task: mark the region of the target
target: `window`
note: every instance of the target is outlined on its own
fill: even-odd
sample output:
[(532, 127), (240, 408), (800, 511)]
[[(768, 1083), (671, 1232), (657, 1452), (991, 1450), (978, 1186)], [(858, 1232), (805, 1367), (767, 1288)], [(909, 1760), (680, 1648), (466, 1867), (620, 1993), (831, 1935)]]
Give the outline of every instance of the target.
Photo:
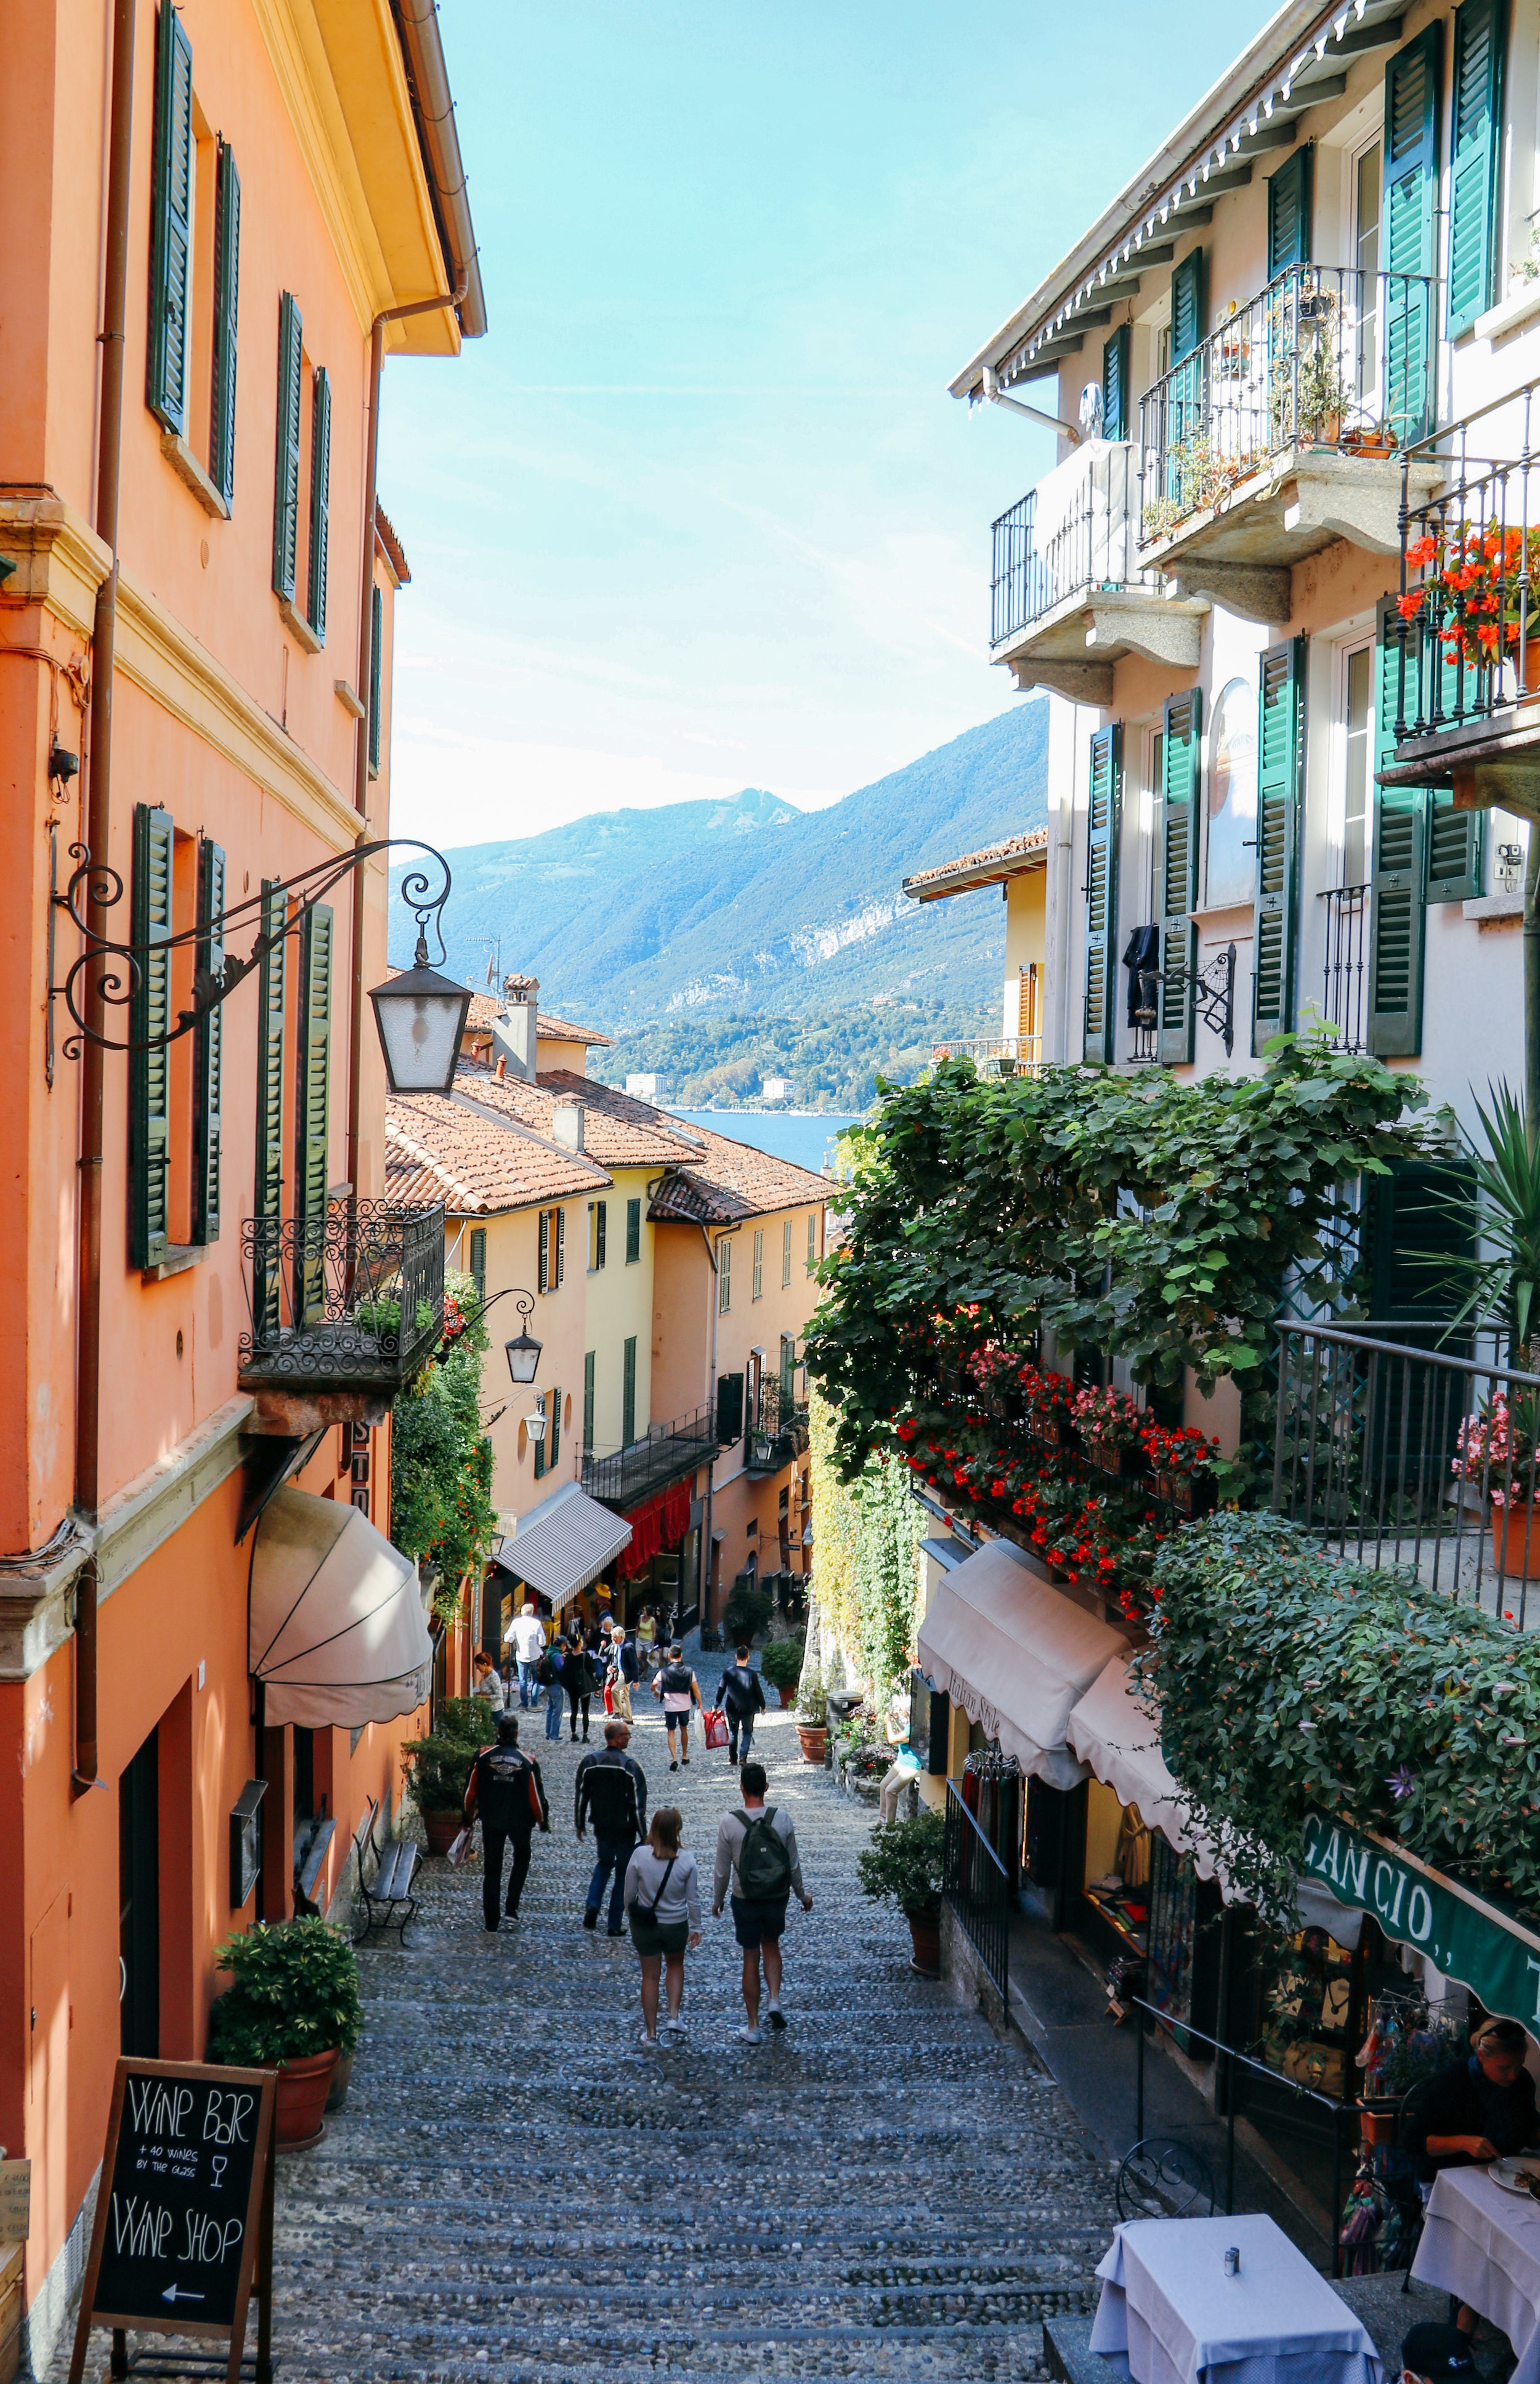
[(792, 1276), (792, 1246), (793, 1231), (792, 1221), (789, 1218), (784, 1222), (782, 1253), (782, 1287), (789, 1286)]
[(1111, 1064), (1115, 1056), (1115, 1002), (1112, 977), (1117, 920), (1117, 863), (1122, 797), (1122, 729), (1118, 723), (1096, 733), (1091, 741), (1086, 891), (1086, 939), (1084, 1034), (1084, 1059)]
[(1268, 182), (1268, 281), (1287, 269), (1309, 262), (1310, 255), (1310, 213), (1313, 144), (1308, 143), (1297, 147)]
[(293, 1206), (297, 1230), (295, 1239), (294, 1322), (306, 1326), (320, 1318), (325, 1303), (325, 1256), (318, 1235), (327, 1211), (329, 1178), (329, 1077), (333, 976), (334, 913), (329, 905), (317, 904), (302, 913), (297, 950), (298, 997), (295, 1044), (295, 1161)]
[(534, 1452), (533, 1472), (536, 1480), (542, 1479), (552, 1456), (547, 1443), (551, 1426), (548, 1416), (548, 1395), (541, 1393), (536, 1396), (536, 1413), (538, 1418), (547, 1418), (546, 1432), (537, 1436), (532, 1434)]
[(1501, 155), (1500, 124), (1507, 0), (1464, 0), (1456, 12), (1450, 128), (1452, 198), (1448, 261), (1448, 337), (1459, 337), (1494, 303), (1497, 294), (1498, 211)]
[(590, 1350), (585, 1353), (584, 1363), (583, 1423), (583, 1450), (586, 1459), (593, 1452), (595, 1430), (596, 1353)]
[(626, 1213), (626, 1238), (625, 1263), (631, 1264), (639, 1262), (640, 1256), (641, 1204), (640, 1198), (627, 1198)]
[(1371, 758), (1373, 649), (1366, 645), (1347, 655), (1345, 695), (1346, 723), (1346, 771), (1341, 877), (1344, 888), (1361, 887), (1367, 879), (1369, 802)]
[(228, 516), (233, 493), (240, 218), (240, 182), (232, 151), (206, 124), (193, 92), (192, 49), (179, 14), (168, 5), (161, 9), (157, 34), (152, 170), (149, 311), (146, 400), (162, 425), (164, 451), (208, 513)]
[(486, 1228), (472, 1228), (469, 1237), (469, 1271), (475, 1286), (478, 1302), (484, 1309), (486, 1302)]
[(589, 1243), (588, 1272), (591, 1273), (603, 1270), (606, 1260), (607, 1204), (604, 1200), (589, 1202)]
[(368, 713), (368, 770), (371, 777), (378, 778), (380, 767), (381, 738), (383, 598), (381, 588), (376, 583), (371, 592), (371, 618)]
[(538, 1288), (540, 1293), (553, 1292), (561, 1287), (565, 1279), (565, 1209), (554, 1208), (540, 1211), (539, 1223)]
[(807, 1248), (806, 1270), (810, 1275), (818, 1262), (817, 1240), (818, 1236), (818, 1211), (810, 1211), (807, 1221)]
[(1305, 643), (1302, 639), (1271, 647), (1261, 657), (1260, 718), (1257, 760), (1257, 838), (1253, 937), (1253, 1055), (1261, 1057), (1267, 1040), (1294, 1024), (1297, 933), (1296, 891)]
[(718, 1305), (718, 1314), (729, 1313), (731, 1306), (731, 1273), (732, 1243), (726, 1235), (716, 1243)]
[[(280, 296), (272, 583), (287, 625), (310, 652), (325, 643), (329, 531), (330, 421), (331, 414), (329, 379), (325, 367), (306, 367), (300, 309), (292, 292)], [(304, 615), (296, 610), (295, 598), (300, 580), (300, 513), (305, 428), (304, 399), (307, 372), (310, 385), (307, 538)]]
[(1193, 982), (1197, 960), (1197, 929), (1190, 918), (1197, 900), (1197, 867), (1199, 835), (1198, 795), (1202, 721), (1202, 691), (1195, 687), (1166, 700), (1160, 744), (1161, 785), (1158, 905), (1161, 980), (1154, 1004), (1157, 1015), (1156, 1056), (1162, 1064), (1187, 1064), (1194, 1059), (1195, 1011)]
[[(145, 1269), (164, 1263), (174, 1248), (206, 1245), (218, 1238), (222, 1170), (222, 1017), (218, 1009), (206, 1014), (190, 1038), (130, 1052), (129, 1072), (130, 1262)], [(133, 941), (150, 950), (130, 1005), (131, 1039), (143, 1048), (168, 1035), (175, 1012), (191, 1005), (193, 950), (170, 946), (175, 933), (197, 925), (196, 965), (221, 967), (224, 944), (212, 925), (224, 909), (225, 855), (220, 847), (178, 832), (168, 812), (142, 803), (135, 808), (130, 899)]]
[(1359, 278), (1356, 394), (1361, 399), (1371, 399), (1377, 391), (1379, 369), (1379, 322), (1377, 298), (1381, 215), (1382, 148), (1379, 133), (1353, 159), (1353, 265)]
[[(267, 1225), (269, 1236), (263, 1239), (264, 1257), (254, 1276), (254, 1327), (258, 1333), (270, 1332), (278, 1322), (279, 1302), (277, 1223), (282, 1211), (284, 1083), (286, 1042), (287, 939), (271, 945), (259, 962), (257, 1076), (254, 1217)], [(270, 881), (264, 881), (261, 917), (263, 935), (278, 935), (286, 917), (287, 897)]]
[(548, 1470), (553, 1469), (559, 1457), (563, 1410), (561, 1389), (553, 1386), (547, 1402), (548, 1426), (547, 1438), (549, 1447)]
[(1204, 257), (1201, 246), (1189, 253), (1174, 269), (1172, 279), (1171, 365), (1178, 365), (1198, 346), (1204, 335)]
[(626, 1338), (623, 1347), (622, 1447), (628, 1447), (636, 1440), (636, 1402), (638, 1338), (634, 1335)]
[(758, 1301), (763, 1296), (764, 1251), (764, 1234), (763, 1229), (756, 1229), (753, 1235), (752, 1258), (751, 1300)]

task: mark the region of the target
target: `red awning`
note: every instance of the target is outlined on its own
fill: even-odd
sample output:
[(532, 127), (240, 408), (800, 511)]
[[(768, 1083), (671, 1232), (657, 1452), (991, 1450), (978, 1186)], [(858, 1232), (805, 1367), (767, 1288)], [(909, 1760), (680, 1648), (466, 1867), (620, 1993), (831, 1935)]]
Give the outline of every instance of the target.
[(688, 1479), (676, 1484), (627, 1516), (632, 1533), (630, 1543), (620, 1554), (616, 1569), (621, 1579), (630, 1578), (663, 1549), (679, 1542), (690, 1527), (691, 1484)]

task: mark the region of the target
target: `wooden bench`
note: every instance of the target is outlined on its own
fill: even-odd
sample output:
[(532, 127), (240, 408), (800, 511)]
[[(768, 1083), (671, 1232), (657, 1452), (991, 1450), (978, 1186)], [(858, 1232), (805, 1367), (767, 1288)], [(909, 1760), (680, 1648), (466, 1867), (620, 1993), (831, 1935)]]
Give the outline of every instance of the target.
[[(419, 1848), (410, 1840), (390, 1839), (381, 1846), (377, 1833), (380, 1807), (375, 1799), (366, 1799), (366, 1814), (354, 1836), (358, 1860), (358, 1892), (366, 1908), (363, 1929), (354, 1931), (354, 1943), (362, 1944), (375, 1929), (398, 1925), (403, 1946), (406, 1929), (415, 1914), (416, 1901), (411, 1891)], [(372, 1884), (366, 1877), (366, 1865), (372, 1853), (376, 1870)]]

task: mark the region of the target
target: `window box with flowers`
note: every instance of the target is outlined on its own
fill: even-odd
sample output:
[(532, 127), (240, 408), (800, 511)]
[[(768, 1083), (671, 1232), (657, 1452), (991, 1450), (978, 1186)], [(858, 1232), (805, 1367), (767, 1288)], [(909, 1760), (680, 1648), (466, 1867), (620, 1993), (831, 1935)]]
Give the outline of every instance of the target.
[(1186, 1517), (1210, 1512), (1217, 1502), (1217, 1484), (1212, 1469), (1219, 1447), (1197, 1427), (1166, 1428), (1147, 1421), (1141, 1429), (1140, 1441), (1148, 1467), (1154, 1477), (1155, 1495)]
[(1459, 666), (1490, 678), (1508, 664), (1520, 670), (1525, 692), (1540, 688), (1540, 528), (1501, 528), (1496, 524), (1422, 536), (1406, 546), (1406, 564), (1424, 576), (1420, 585), (1397, 598), (1397, 609), (1404, 621), (1421, 624), (1424, 637), (1438, 649), (1443, 672), (1451, 677)]
[(1084, 1388), (1074, 1397), (1073, 1420), (1090, 1463), (1101, 1471), (1120, 1476), (1138, 1471), (1143, 1458), (1139, 1437), (1144, 1419), (1136, 1400), (1129, 1394), (1110, 1388)]

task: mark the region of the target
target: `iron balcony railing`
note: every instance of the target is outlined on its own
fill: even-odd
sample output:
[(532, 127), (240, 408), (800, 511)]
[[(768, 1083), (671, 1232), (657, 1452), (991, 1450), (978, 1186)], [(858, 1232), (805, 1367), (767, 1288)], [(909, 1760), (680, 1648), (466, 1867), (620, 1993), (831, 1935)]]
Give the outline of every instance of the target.
[(750, 1417), (745, 1434), (745, 1465), (748, 1471), (774, 1471), (793, 1461), (808, 1447), (808, 1408), (806, 1402), (798, 1403), (790, 1387), (777, 1375), (769, 1375), (760, 1381), (756, 1413)]
[[(1540, 684), (1540, 457), (1534, 452), (1536, 381), (1408, 449), (1403, 465), (1399, 656), (1394, 669), (1397, 741), (1432, 737), (1486, 720)], [(1446, 469), (1442, 493), (1420, 505), (1410, 503), (1410, 469), (1418, 460), (1436, 463)]]
[(1156, 382), (1140, 402), (1139, 447), (1143, 461), (1139, 543), (1146, 547), (1167, 537), (1186, 516), (1214, 507), (1241, 482), (1291, 448), (1311, 446), (1377, 458), (1424, 437), (1433, 417), (1438, 284), (1429, 277), (1364, 273), (1353, 268), (1297, 266), (1283, 271)]
[(1009, 1930), (1013, 1902), (1010, 1876), (952, 1780), (948, 1782), (942, 1883), (944, 1897), (969, 1939), (1003, 2002), (1008, 2000)]
[(604, 1457), (584, 1456), (582, 1488), (591, 1496), (619, 1511), (626, 1511), (709, 1461), (719, 1448), (714, 1410), (702, 1406), (689, 1416), (652, 1428), (647, 1436)]
[(393, 1396), (427, 1360), (439, 1340), (444, 1325), (444, 1208), (401, 1209), (380, 1202), (337, 1203), (315, 1219), (246, 1219), (242, 1231), (250, 1324), (240, 1339), (239, 1375), (242, 1388), (360, 1389)]
[(1326, 890), (1322, 898), (1326, 909), (1324, 976), (1323, 1014), (1337, 1049), (1355, 1053), (1365, 1049), (1366, 992), (1368, 975), (1371, 888), (1366, 883)]
[(1540, 1626), (1540, 1377), (1497, 1362), (1502, 1335), (1441, 1325), (1367, 1324), (1349, 1328), (1284, 1320), (1280, 1324), (1273, 1504), (1275, 1509), (1322, 1539), (1333, 1553), (1373, 1567), (1408, 1567), (1424, 1584), (1524, 1631)]
[(996, 1075), (1037, 1074), (1042, 1065), (1041, 1036), (1007, 1037), (981, 1037), (950, 1041), (933, 1045), (932, 1062), (959, 1058), (972, 1059), (979, 1074)]
[(1094, 441), (1086, 443), (993, 524), (991, 644), (997, 647), (1028, 628), (1075, 595), (1096, 590), (1121, 589), (1144, 579), (1136, 560), (1139, 467), (1130, 442)]

